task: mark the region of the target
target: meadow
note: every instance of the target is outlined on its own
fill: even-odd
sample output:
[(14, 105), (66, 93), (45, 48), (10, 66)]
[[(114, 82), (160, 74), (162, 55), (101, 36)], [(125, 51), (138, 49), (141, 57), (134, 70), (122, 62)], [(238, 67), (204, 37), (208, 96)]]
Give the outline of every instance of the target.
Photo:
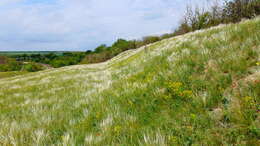
[(247, 20), (237, 24), (222, 25), (167, 39), (136, 49), (126, 51), (103, 63), (70, 66), (42, 71), (8, 78), (0, 79), (0, 145), (28, 145), (66, 145), (70, 146), (77, 145), (158, 145), (162, 146), (167, 145), (260, 145), (260, 118), (259, 114), (260, 94), (260, 17), (252, 20)]

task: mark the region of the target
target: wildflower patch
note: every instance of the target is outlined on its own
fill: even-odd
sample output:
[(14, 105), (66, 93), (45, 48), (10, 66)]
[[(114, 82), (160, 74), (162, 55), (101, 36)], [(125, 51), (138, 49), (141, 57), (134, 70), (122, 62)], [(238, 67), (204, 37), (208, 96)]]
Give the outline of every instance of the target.
[(169, 94), (164, 96), (165, 99), (169, 99), (170, 97), (173, 98), (179, 98), (185, 100), (192, 100), (193, 96), (193, 94), (192, 90), (186, 89), (186, 88), (183, 83), (179, 82), (170, 82), (172, 81), (166, 83), (166, 87), (167, 89)]

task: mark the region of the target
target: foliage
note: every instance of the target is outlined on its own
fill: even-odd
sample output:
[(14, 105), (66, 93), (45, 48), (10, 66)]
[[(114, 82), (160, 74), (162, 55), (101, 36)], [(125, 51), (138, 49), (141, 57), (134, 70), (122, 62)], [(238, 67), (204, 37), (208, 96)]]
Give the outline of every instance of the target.
[(22, 66), (22, 63), (18, 62), (13, 59), (5, 57), (1, 57), (1, 58), (5, 58), (5, 61), (2, 62), (2, 64), (0, 64), (0, 72), (13, 71), (17, 71), (21, 70)]
[(85, 57), (81, 62), (83, 64), (93, 63), (102, 62), (112, 58), (113, 57), (117, 55), (122, 52), (127, 50), (136, 48), (136, 41), (128, 41), (123, 39), (119, 39), (111, 46), (101, 45), (98, 47), (92, 52), (93, 51), (88, 51), (87, 55)]
[(43, 64), (47, 64), (51, 65), (51, 66), (56, 68), (65, 66), (78, 64), (83, 58), (85, 55), (85, 53), (83, 52), (64, 52), (60, 54), (51, 53), (43, 54), (20, 54), (9, 56), (13, 58), (14, 58), (18, 61), (23, 62), (34, 62)]
[(226, 1), (225, 7), (223, 9), (223, 18), (225, 22), (238, 22), (243, 18), (247, 18), (249, 19), (254, 17), (260, 14), (260, 1), (258, 0), (236, 0), (232, 1)]
[(2, 57), (0, 58), (5, 58), (5, 61), (0, 64), (0, 72), (4, 72), (19, 71), (24, 71), (33, 72), (43, 70), (44, 68), (43, 66), (37, 63), (31, 62), (24, 62), (16, 61), (15, 59), (6, 57)]
[(6, 64), (8, 60), (8, 58), (4, 56), (0, 56), (0, 64)]
[(24, 70), (30, 72), (34, 72), (38, 71), (43, 70), (43, 66), (42, 66), (39, 64), (31, 62), (27, 62), (29, 63), (25, 63), (22, 70)]
[(207, 11), (201, 10), (197, 8), (193, 11), (192, 8), (188, 7), (186, 13), (180, 26), (175, 32), (176, 35), (183, 34), (188, 32), (202, 29), (217, 25), (223, 23), (233, 23), (241, 21), (244, 18), (249, 18), (247, 19), (253, 18), (259, 15), (260, 13), (260, 1), (258, 0), (234, 0), (228, 1), (229, 0), (225, 1), (224, 5), (222, 6), (215, 5), (211, 7), (211, 10)]

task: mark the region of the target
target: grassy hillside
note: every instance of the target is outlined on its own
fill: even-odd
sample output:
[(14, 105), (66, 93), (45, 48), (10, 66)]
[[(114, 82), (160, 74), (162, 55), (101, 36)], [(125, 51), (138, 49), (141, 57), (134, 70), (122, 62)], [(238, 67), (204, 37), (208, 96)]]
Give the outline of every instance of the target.
[(134, 50), (127, 51), (104, 63), (88, 65), (80, 65), (48, 70), (0, 80), (0, 145), (114, 145), (212, 145), (260, 145), (260, 118), (259, 114), (260, 88), (260, 18), (243, 22), (239, 24), (223, 25), (209, 29), (165, 40)]

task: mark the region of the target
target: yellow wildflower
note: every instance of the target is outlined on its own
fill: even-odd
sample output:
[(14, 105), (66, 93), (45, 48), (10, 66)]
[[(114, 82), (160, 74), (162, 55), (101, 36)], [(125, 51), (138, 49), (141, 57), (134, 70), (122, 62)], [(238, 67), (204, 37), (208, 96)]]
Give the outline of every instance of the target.
[(121, 130), (121, 126), (115, 126), (113, 129), (113, 130), (115, 133), (119, 133)]
[(253, 97), (249, 96), (245, 96), (247, 97), (244, 97), (244, 101), (247, 106), (254, 107), (256, 106), (256, 102), (254, 101)]
[(168, 140), (171, 142), (176, 143), (178, 139), (176, 136), (168, 136)]
[(178, 93), (181, 88), (183, 84), (180, 82), (169, 82), (168, 84), (168, 88), (169, 88), (174, 92)]
[(260, 66), (260, 62), (257, 62), (256, 65), (259, 66)]
[(194, 119), (192, 120), (196, 119), (197, 116), (195, 114), (192, 114), (190, 115), (191, 119)]
[(190, 90), (185, 90), (182, 92), (183, 96), (187, 97), (191, 97), (193, 94), (194, 93)]
[(133, 102), (130, 100), (127, 102), (131, 105), (133, 105)]
[(176, 88), (176, 89), (180, 88), (183, 84), (180, 82), (173, 82), (170, 84), (172, 88)]
[(170, 99), (171, 97), (169, 95), (165, 95), (162, 97), (166, 100)]

